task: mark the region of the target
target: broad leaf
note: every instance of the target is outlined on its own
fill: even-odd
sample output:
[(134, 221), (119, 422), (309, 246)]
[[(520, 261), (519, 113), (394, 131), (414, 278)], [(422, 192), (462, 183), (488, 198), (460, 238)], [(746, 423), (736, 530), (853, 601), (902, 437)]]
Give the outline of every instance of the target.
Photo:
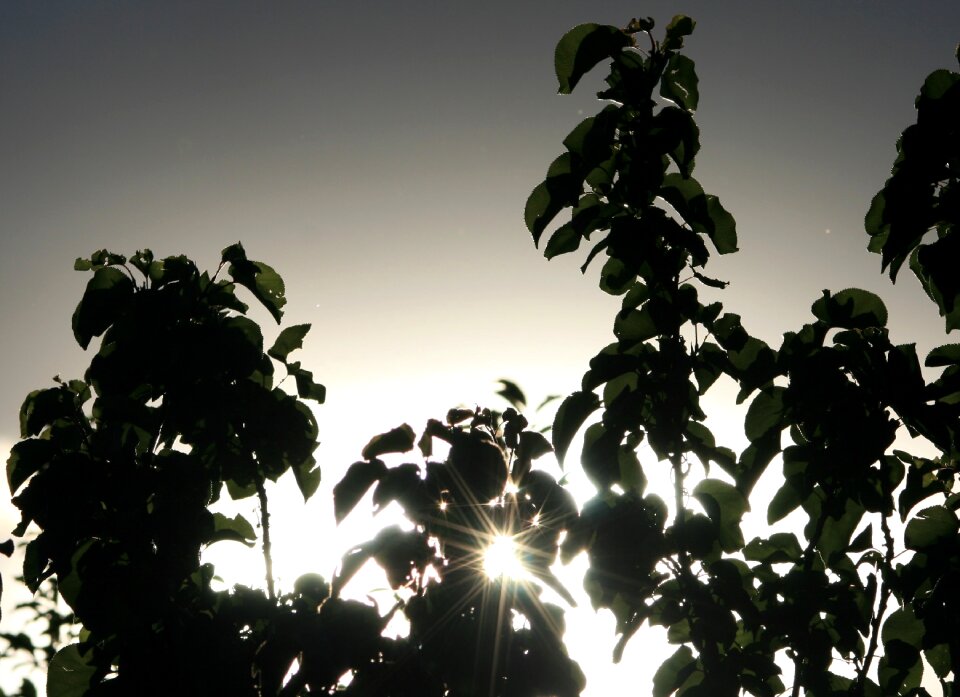
[(556, 47), (554, 62), (556, 75), (559, 83), (559, 93), (570, 94), (582, 76), (603, 60), (612, 57), (631, 44), (631, 38), (618, 28), (613, 26), (589, 23), (576, 26), (563, 36)]
[(92, 653), (81, 653), (79, 644), (71, 644), (58, 651), (50, 661), (47, 673), (46, 697), (83, 697), (92, 686), (97, 670), (92, 661)]
[(340, 523), (353, 509), (373, 484), (381, 479), (387, 471), (385, 464), (379, 460), (374, 460), (356, 462), (349, 467), (345, 475), (335, 486), (333, 490), (334, 510), (336, 522)]
[(252, 525), (239, 513), (231, 519), (219, 512), (213, 512), (214, 527), (213, 536), (210, 542), (226, 540), (240, 542), (248, 547), (252, 546), (257, 537)]
[(271, 357), (286, 364), (288, 355), (293, 351), (302, 347), (304, 338), (310, 329), (310, 324), (293, 325), (286, 328), (280, 333), (272, 347), (267, 352)]
[(98, 269), (88, 283), (84, 294), (73, 315), (72, 322), (74, 336), (81, 347), (86, 349), (93, 337), (98, 336), (108, 329), (127, 307), (128, 303), (133, 297), (134, 285), (129, 276), (117, 268), (111, 267), (103, 267)]
[(662, 77), (660, 95), (676, 104), (684, 110), (691, 112), (696, 110), (699, 98), (698, 83), (694, 62), (689, 58), (679, 54), (671, 56)]
[(370, 460), (387, 453), (404, 453), (413, 449), (416, 436), (413, 430), (409, 425), (405, 424), (373, 437), (362, 450), (361, 454), (364, 459)]
[(721, 546), (726, 552), (731, 552), (743, 546), (743, 537), (740, 528), (740, 522), (744, 513), (749, 510), (749, 504), (739, 490), (734, 486), (722, 480), (709, 478), (700, 481), (691, 493), (703, 506), (708, 516), (718, 527)]
[(823, 290), (823, 296), (812, 305), (812, 313), (830, 327), (856, 329), (874, 327), (885, 327), (888, 315), (885, 305), (876, 294), (861, 289), (851, 288), (832, 294), (827, 290)]
[(696, 661), (689, 646), (683, 645), (658, 668), (653, 678), (653, 686), (652, 693), (653, 697), (668, 697), (681, 687), (696, 667)]
[(553, 446), (558, 460), (562, 465), (570, 445), (574, 437), (589, 416), (600, 407), (600, 399), (594, 392), (575, 392), (563, 400), (554, 418), (552, 433)]
[(958, 520), (955, 513), (942, 506), (935, 506), (921, 510), (907, 525), (904, 534), (904, 543), (908, 549), (919, 550), (925, 550), (954, 539), (958, 530)]

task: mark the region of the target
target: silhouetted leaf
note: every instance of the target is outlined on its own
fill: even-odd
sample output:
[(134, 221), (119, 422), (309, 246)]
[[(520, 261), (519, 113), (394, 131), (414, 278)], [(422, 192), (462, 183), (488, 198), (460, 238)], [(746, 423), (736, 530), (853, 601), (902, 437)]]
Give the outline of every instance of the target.
[(728, 552), (741, 548), (743, 544), (743, 537), (740, 528), (740, 522), (744, 513), (749, 510), (749, 504), (735, 486), (721, 480), (708, 478), (700, 481), (693, 490), (692, 494), (701, 504), (712, 521), (718, 526), (719, 534), (719, 540), (723, 549)]
[(304, 338), (311, 328), (311, 324), (302, 324), (288, 327), (281, 331), (272, 347), (267, 352), (271, 357), (286, 364), (288, 355), (293, 351), (302, 347)]
[(749, 406), (745, 420), (745, 434), (751, 442), (759, 439), (771, 432), (778, 432), (783, 428), (784, 412), (784, 399), (785, 389), (780, 387), (772, 387), (758, 393)]
[(212, 542), (227, 540), (239, 542), (251, 548), (257, 537), (252, 525), (242, 515), (238, 514), (230, 518), (219, 512), (213, 512), (214, 529)]
[(46, 691), (47, 697), (83, 697), (92, 685), (97, 671), (92, 661), (92, 653), (81, 653), (79, 644), (71, 644), (58, 651), (50, 661), (47, 674), (47, 682)]
[(583, 75), (604, 59), (610, 58), (632, 43), (630, 37), (614, 26), (591, 24), (580, 24), (568, 31), (557, 44), (554, 61), (556, 75), (559, 83), (559, 93), (570, 94)]
[(413, 449), (416, 436), (412, 428), (407, 424), (403, 424), (391, 430), (373, 437), (362, 450), (361, 454), (364, 459), (371, 460), (383, 454), (408, 452)]
[(314, 381), (312, 372), (301, 368), (299, 362), (295, 362), (287, 365), (288, 373), (294, 377), (298, 396), (304, 399), (310, 399), (315, 401), (320, 404), (324, 403), (326, 396), (326, 390), (325, 386)]
[(526, 397), (521, 389), (512, 381), (505, 379), (498, 379), (501, 387), (496, 393), (512, 405), (516, 410), (522, 410), (526, 404)]
[(688, 111), (695, 111), (699, 101), (698, 80), (695, 70), (694, 62), (687, 57), (680, 54), (675, 54), (670, 57), (661, 82), (660, 95)]
[(321, 481), (321, 471), (313, 457), (309, 457), (290, 466), (293, 473), (298, 487), (305, 502), (309, 500), (317, 490)]
[(234, 282), (247, 288), (254, 296), (268, 311), (279, 325), (283, 312), (282, 308), (286, 303), (284, 282), (278, 273), (270, 266), (264, 263), (248, 260), (242, 247), (239, 243), (226, 248), (223, 252), (223, 262), (229, 263), (228, 272)]
[(803, 551), (795, 534), (782, 532), (770, 535), (768, 539), (754, 538), (744, 549), (744, 558), (749, 561), (756, 561), (770, 564), (779, 563), (795, 563), (799, 561)]
[(103, 267), (98, 269), (88, 283), (84, 294), (73, 315), (72, 321), (73, 333), (79, 345), (86, 350), (92, 338), (103, 333), (126, 308), (128, 302), (133, 296), (134, 284), (126, 274), (114, 267)]
[(949, 344), (935, 348), (929, 352), (923, 364), (928, 367), (939, 367), (960, 364), (960, 344)]
[(907, 525), (904, 534), (904, 542), (907, 549), (924, 550), (951, 539), (957, 534), (959, 525), (955, 513), (941, 506), (935, 506), (921, 510)]
[(543, 232), (560, 210), (569, 206), (576, 206), (583, 191), (584, 172), (575, 171), (573, 157), (567, 152), (557, 157), (548, 168), (546, 179), (531, 192), (525, 207), (525, 222), (533, 237), (536, 246)]
[(803, 500), (793, 484), (787, 480), (774, 495), (768, 506), (767, 515), (767, 523), (771, 525), (776, 522), (784, 518), (801, 505)]
[(7, 480), (11, 494), (15, 494), (20, 487), (27, 479), (44, 465), (51, 461), (57, 450), (56, 444), (47, 439), (31, 439), (18, 442), (11, 449), (6, 468)]
[(859, 289), (851, 288), (832, 294), (827, 290), (823, 290), (823, 297), (815, 302), (812, 307), (813, 314), (819, 319), (831, 327), (838, 327), (851, 329), (886, 326), (887, 318), (887, 311), (881, 299), (873, 293)]
[(653, 678), (653, 686), (652, 693), (653, 697), (668, 697), (681, 687), (696, 667), (696, 661), (689, 646), (683, 645), (658, 668)]
[(334, 510), (336, 522), (340, 523), (352, 510), (372, 485), (383, 477), (387, 470), (386, 466), (382, 461), (374, 459), (369, 461), (360, 461), (351, 465), (344, 476), (333, 488)]
[(563, 400), (555, 416), (552, 433), (553, 444), (558, 460), (562, 465), (570, 445), (574, 437), (589, 416), (600, 407), (600, 399), (594, 392), (575, 392)]
[(676, 15), (666, 27), (665, 38), (661, 46), (665, 50), (680, 50), (683, 46), (683, 37), (690, 35), (694, 30), (696, 23), (693, 19), (685, 15)]
[(60, 419), (69, 419), (76, 414), (76, 407), (74, 401), (74, 395), (68, 390), (62, 387), (57, 387), (33, 391), (28, 394), (23, 403), (20, 410), (20, 429), (22, 438), (26, 438), (40, 434), (45, 427)]

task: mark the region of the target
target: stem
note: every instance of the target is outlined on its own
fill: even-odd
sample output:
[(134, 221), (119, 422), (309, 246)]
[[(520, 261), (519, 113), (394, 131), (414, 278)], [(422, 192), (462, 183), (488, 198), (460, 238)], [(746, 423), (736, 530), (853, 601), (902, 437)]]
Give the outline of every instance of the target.
[(268, 597), (272, 600), (276, 600), (274, 584), (270, 534), (269, 527), (269, 514), (266, 493), (263, 480), (258, 478), (256, 484), (261, 514), (261, 525), (263, 532), (263, 540), (262, 549), (265, 565), (265, 577), (267, 585)]
[[(826, 520), (828, 516), (824, 506), (822, 505), (815, 529), (803, 554), (803, 572), (808, 574), (812, 566), (813, 555), (816, 550), (816, 546), (822, 533)], [(791, 697), (799, 697), (803, 670), (803, 657), (795, 647), (794, 668), (794, 678), (791, 693)]]
[(894, 555), (894, 541), (888, 523), (888, 516), (884, 515), (881, 518), (881, 528), (883, 532), (885, 548), (884, 566), (880, 575), (881, 582), (879, 602), (876, 613), (871, 622), (871, 635), (868, 649), (862, 666), (858, 672), (856, 691), (856, 695), (863, 695), (867, 676), (878, 647), (878, 638), (880, 634), (880, 628), (892, 590), (886, 581), (886, 572), (891, 569)]

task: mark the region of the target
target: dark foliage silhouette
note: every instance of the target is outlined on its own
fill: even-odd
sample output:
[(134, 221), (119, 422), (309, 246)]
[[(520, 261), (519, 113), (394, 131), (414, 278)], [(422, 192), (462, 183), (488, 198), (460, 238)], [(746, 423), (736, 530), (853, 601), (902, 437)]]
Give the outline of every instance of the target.
[[(232, 244), (212, 277), (184, 257), (123, 256), (102, 251), (76, 263), (92, 276), (73, 318), (74, 335), (84, 349), (99, 340), (83, 380), (63, 380), (28, 395), (21, 411), (21, 437), (8, 459), (7, 480), (23, 519), (13, 535), (39, 531), (27, 544), (23, 580), (33, 592), (51, 578), (82, 628), (77, 640), (49, 656), (47, 694), (57, 697), (112, 695), (307, 695), (575, 697), (586, 680), (563, 646), (564, 607), (574, 600), (550, 567), (584, 552), (590, 561), (584, 585), (595, 607), (613, 611), (619, 637), (614, 659), (644, 624), (662, 626), (676, 650), (654, 676), (652, 695), (923, 695), (924, 658), (945, 695), (959, 695), (960, 494), (955, 493), (960, 447), (960, 344), (936, 347), (921, 364), (914, 345), (892, 343), (881, 298), (862, 289), (827, 291), (811, 305), (812, 318), (775, 348), (748, 333), (738, 316), (702, 299), (727, 285), (705, 272), (711, 255), (738, 251), (734, 218), (692, 177), (701, 137), (693, 117), (699, 98), (694, 62), (681, 52), (695, 22), (677, 15), (656, 40), (653, 19), (632, 20), (626, 28), (580, 25), (561, 38), (554, 60), (561, 93), (570, 93), (597, 64), (609, 65), (600, 111), (576, 126), (525, 206), (526, 225), (548, 258), (576, 252), (585, 239), (592, 244), (582, 268), (601, 257), (600, 288), (623, 299), (610, 343), (591, 360), (580, 390), (561, 401), (548, 441), (519, 414), (527, 400), (516, 383), (501, 381), (507, 410), (454, 409), (418, 434), (405, 424), (371, 439), (334, 489), (332, 510), (339, 523), (371, 492), (374, 508), (399, 504), (412, 526), (387, 528), (351, 549), (331, 578), (306, 573), (286, 595), (273, 586), (267, 483), (291, 471), (306, 501), (318, 488), (317, 424), (307, 400), (322, 404), (326, 392), (291, 354), (303, 345), (309, 325), (287, 326), (269, 350), (236, 290), (243, 288), (280, 323), (286, 299), (280, 275)], [(954, 248), (960, 211), (960, 74), (941, 69), (928, 77), (917, 100), (918, 122), (903, 133), (891, 177), (870, 206), (865, 227), (892, 280), (907, 262), (951, 329), (960, 327)], [(253, 524), (208, 510), (225, 491), (232, 498), (258, 497), (265, 589), (213, 590), (214, 568), (201, 562), (201, 549), (220, 541), (257, 542)], [(749, 447), (734, 453), (708, 429), (701, 399), (723, 375), (738, 385)], [(580, 511), (565, 488), (533, 463), (551, 450), (563, 461), (582, 434), (580, 462), (597, 493)], [(371, 559), (383, 568), (397, 600), (389, 609), (343, 598), (342, 591)], [(501, 542), (514, 546), (521, 576), (490, 576), (483, 553)], [(746, 541), (739, 525), (746, 510), (766, 505), (769, 534)], [(783, 464), (779, 490), (761, 502), (753, 486), (774, 460)], [(903, 429), (939, 454), (928, 458), (891, 447)], [(645, 471), (669, 470), (673, 490), (648, 493)], [(401, 614), (410, 627), (404, 638), (384, 636), (385, 625)], [(802, 530), (779, 523), (791, 514), (804, 520)], [(920, 365), (941, 371), (929, 383)]]

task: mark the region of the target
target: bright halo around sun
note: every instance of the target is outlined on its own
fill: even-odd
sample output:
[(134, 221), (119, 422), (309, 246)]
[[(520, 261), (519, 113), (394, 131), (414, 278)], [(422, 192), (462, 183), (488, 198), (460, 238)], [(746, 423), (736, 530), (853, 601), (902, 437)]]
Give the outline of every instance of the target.
[(511, 579), (519, 579), (525, 576), (525, 571), (519, 556), (519, 549), (513, 537), (501, 534), (495, 536), (483, 554), (483, 569), (487, 576), (492, 579), (506, 578)]

